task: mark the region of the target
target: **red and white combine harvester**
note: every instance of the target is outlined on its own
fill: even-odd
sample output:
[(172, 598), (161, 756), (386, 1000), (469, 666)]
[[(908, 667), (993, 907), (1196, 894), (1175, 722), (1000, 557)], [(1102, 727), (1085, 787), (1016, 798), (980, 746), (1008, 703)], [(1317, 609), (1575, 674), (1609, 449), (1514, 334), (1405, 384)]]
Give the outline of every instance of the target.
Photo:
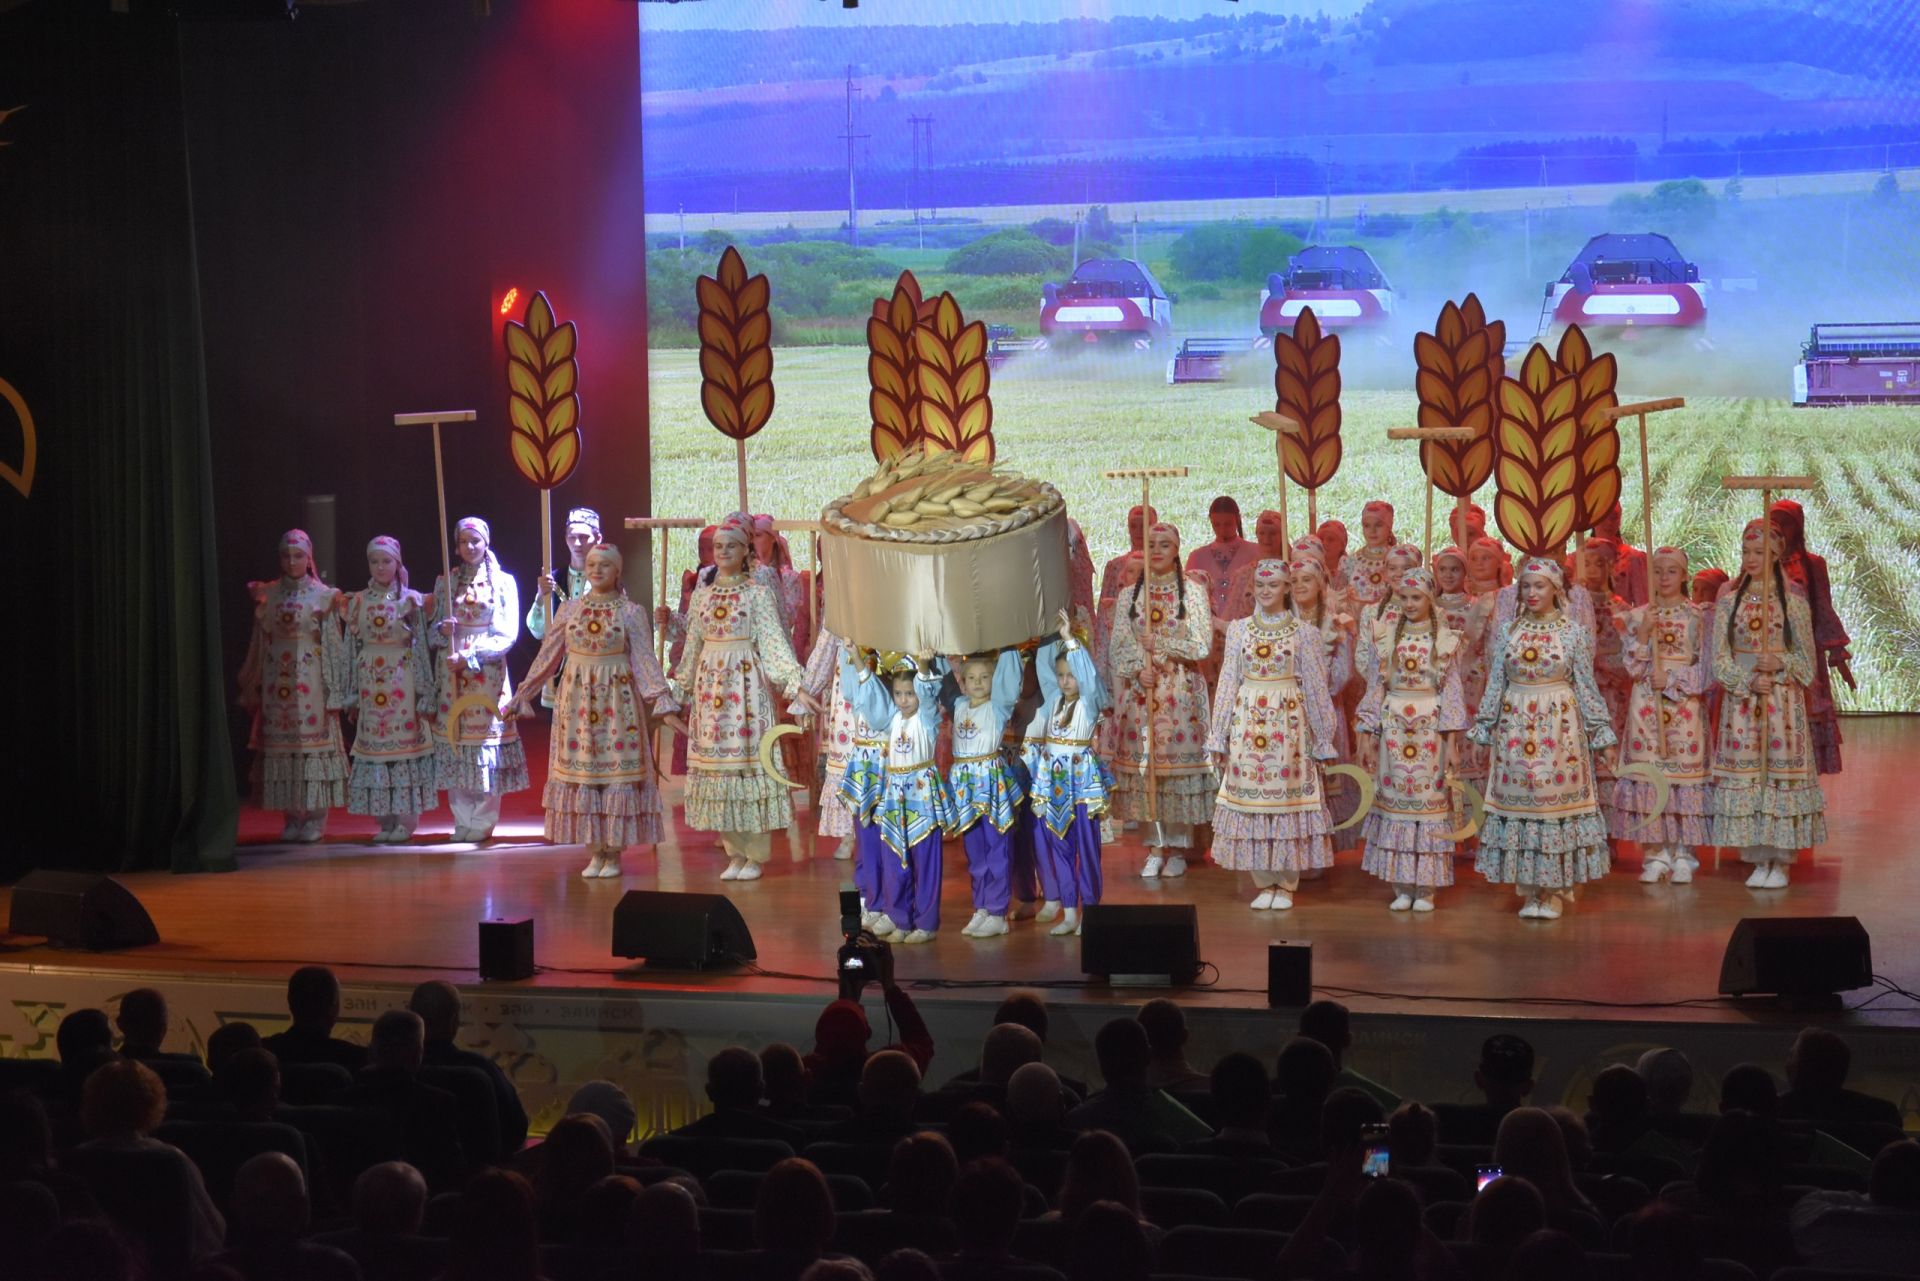
[(1793, 402), (1797, 406), (1817, 407), (1856, 404), (1891, 404), (1920, 405), (1920, 322), (1814, 324), (1809, 341), (1802, 345), (1803, 360), (1793, 368)]
[(1071, 346), (1114, 346), (1144, 352), (1168, 341), (1171, 331), (1170, 297), (1143, 263), (1129, 259), (1093, 259), (1080, 263), (1068, 282), (1044, 284), (1040, 324), (1042, 338), (1055, 350), (1064, 351)]
[(1310, 246), (1289, 258), (1286, 272), (1270, 274), (1260, 302), (1259, 329), (1266, 339), (1283, 330), (1290, 333), (1301, 311), (1310, 306), (1326, 331), (1344, 331), (1373, 328), (1384, 330), (1395, 313), (1396, 300), (1393, 288), (1368, 252), (1355, 246)]
[(1551, 346), (1570, 325), (1578, 324), (1597, 347), (1613, 347), (1625, 342), (1658, 343), (1690, 342), (1705, 348), (1707, 316), (1705, 289), (1698, 267), (1686, 259), (1667, 236), (1655, 233), (1626, 234), (1608, 233), (1592, 237), (1558, 280), (1546, 286), (1538, 337)]

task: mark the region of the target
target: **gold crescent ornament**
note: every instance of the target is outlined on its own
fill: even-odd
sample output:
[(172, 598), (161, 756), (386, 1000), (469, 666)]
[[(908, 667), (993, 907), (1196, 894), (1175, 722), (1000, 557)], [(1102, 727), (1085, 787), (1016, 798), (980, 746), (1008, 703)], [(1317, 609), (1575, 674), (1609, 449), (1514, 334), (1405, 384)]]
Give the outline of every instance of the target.
[(474, 692), (462, 696), (454, 700), (449, 708), (441, 728), (442, 737), (450, 744), (458, 744), (457, 729), (459, 720), (467, 710), (478, 708), (487, 711), (493, 718), (502, 719), (498, 702), (482, 693)]
[(1358, 823), (1370, 810), (1375, 800), (1376, 788), (1375, 780), (1369, 772), (1354, 764), (1340, 764), (1324, 767), (1325, 776), (1346, 775), (1355, 779), (1360, 792), (1360, 803), (1351, 817), (1331, 827), (1330, 831), (1339, 831)]
[(1479, 790), (1466, 780), (1454, 778), (1448, 780), (1449, 789), (1459, 792), (1465, 802), (1467, 811), (1467, 821), (1463, 827), (1445, 835), (1445, 839), (1454, 842), (1463, 842), (1473, 839), (1484, 824), (1485, 802)]
[(795, 790), (805, 790), (806, 785), (794, 782), (784, 775), (775, 761), (775, 749), (779, 739), (785, 736), (803, 732), (799, 725), (789, 723), (774, 726), (761, 737), (758, 753), (760, 767), (767, 776), (788, 789)]
[(1658, 764), (1651, 762), (1637, 762), (1615, 769), (1616, 778), (1638, 777), (1644, 779), (1655, 791), (1655, 804), (1645, 820), (1623, 834), (1629, 836), (1652, 829), (1664, 813), (1670, 799), (1671, 785), (1664, 771)]

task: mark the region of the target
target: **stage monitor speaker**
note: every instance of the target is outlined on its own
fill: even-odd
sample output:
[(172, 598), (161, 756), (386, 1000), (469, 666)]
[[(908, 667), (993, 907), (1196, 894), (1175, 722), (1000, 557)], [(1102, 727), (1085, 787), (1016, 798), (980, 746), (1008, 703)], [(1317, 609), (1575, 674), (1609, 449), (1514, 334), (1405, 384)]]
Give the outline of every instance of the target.
[(105, 875), (91, 873), (35, 870), (17, 882), (12, 891), (9, 930), (14, 935), (42, 936), (62, 946), (79, 946), (91, 950), (110, 950), (157, 943), (160, 939), (149, 915), (130, 890)]
[(650, 966), (699, 969), (752, 961), (758, 956), (751, 934), (733, 903), (724, 895), (651, 891), (628, 891), (616, 906), (613, 923), (612, 951), (615, 956), (645, 959)]
[(1268, 955), (1268, 1003), (1270, 1008), (1303, 1008), (1312, 1002), (1312, 943), (1298, 943), (1281, 940), (1270, 943)]
[(479, 975), (484, 980), (520, 980), (532, 977), (535, 971), (533, 920), (528, 918), (517, 920), (484, 920), (479, 923)]
[(1720, 993), (1729, 995), (1774, 994), (1789, 996), (1827, 996), (1868, 986), (1873, 982), (1869, 935), (1856, 917), (1773, 917), (1740, 919), (1731, 936), (1725, 952), (1719, 986)]
[(1097, 904), (1084, 908), (1081, 941), (1081, 972), (1106, 977), (1114, 983), (1192, 983), (1200, 969), (1197, 909), (1191, 904), (1146, 905)]

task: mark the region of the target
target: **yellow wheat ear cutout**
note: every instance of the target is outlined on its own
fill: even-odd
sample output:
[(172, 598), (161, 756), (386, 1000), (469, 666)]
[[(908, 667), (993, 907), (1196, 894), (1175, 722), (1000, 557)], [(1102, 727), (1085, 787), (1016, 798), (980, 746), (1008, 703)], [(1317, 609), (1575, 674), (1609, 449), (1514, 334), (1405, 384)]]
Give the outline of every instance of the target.
[(488, 711), (490, 715), (497, 717), (500, 713), (497, 701), (482, 693), (474, 692), (455, 699), (449, 708), (441, 729), (442, 737), (450, 744), (458, 744), (457, 732), (459, 720), (467, 710), (477, 708)]
[(1346, 775), (1355, 779), (1360, 791), (1360, 803), (1351, 817), (1331, 827), (1330, 831), (1339, 831), (1358, 823), (1370, 810), (1374, 802), (1376, 789), (1375, 781), (1371, 774), (1357, 765), (1349, 764), (1327, 766), (1324, 770), (1325, 776)]
[(0, 377), (0, 400), (4, 400), (13, 410), (20, 424), (22, 439), (20, 465), (17, 469), (5, 463), (0, 463), (0, 478), (17, 490), (23, 498), (29, 498), (34, 481), (37, 464), (37, 433), (33, 418), (24, 398), (10, 383)]
[(1655, 805), (1645, 820), (1621, 835), (1634, 836), (1638, 833), (1652, 830), (1664, 812), (1670, 799), (1670, 783), (1663, 769), (1653, 762), (1639, 762), (1616, 768), (1616, 778), (1638, 777), (1643, 779), (1655, 789)]
[(1462, 795), (1467, 807), (1467, 821), (1463, 827), (1446, 834), (1444, 839), (1454, 842), (1464, 842), (1475, 837), (1484, 823), (1485, 805), (1483, 796), (1471, 783), (1460, 779), (1449, 779), (1448, 786)]
[(775, 761), (774, 750), (779, 739), (788, 735), (802, 733), (801, 728), (795, 724), (781, 724), (773, 727), (762, 736), (759, 744), (758, 757), (761, 769), (771, 779), (790, 790), (805, 790), (807, 785), (794, 782), (782, 773)]

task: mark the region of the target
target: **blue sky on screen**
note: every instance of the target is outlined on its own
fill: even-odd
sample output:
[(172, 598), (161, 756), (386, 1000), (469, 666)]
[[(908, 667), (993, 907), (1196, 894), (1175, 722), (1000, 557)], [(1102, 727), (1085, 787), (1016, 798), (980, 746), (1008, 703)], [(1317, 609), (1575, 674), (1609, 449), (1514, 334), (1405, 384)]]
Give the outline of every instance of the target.
[(798, 26), (869, 25), (943, 25), (960, 22), (1052, 22), (1075, 18), (1150, 17), (1185, 18), (1237, 12), (1285, 15), (1326, 13), (1334, 17), (1349, 16), (1363, 8), (1362, 0), (1190, 0), (866, 0), (855, 10), (844, 9), (838, 0), (683, 0), (679, 3), (642, 3), (641, 21), (646, 30), (675, 31), (711, 29), (780, 29)]

